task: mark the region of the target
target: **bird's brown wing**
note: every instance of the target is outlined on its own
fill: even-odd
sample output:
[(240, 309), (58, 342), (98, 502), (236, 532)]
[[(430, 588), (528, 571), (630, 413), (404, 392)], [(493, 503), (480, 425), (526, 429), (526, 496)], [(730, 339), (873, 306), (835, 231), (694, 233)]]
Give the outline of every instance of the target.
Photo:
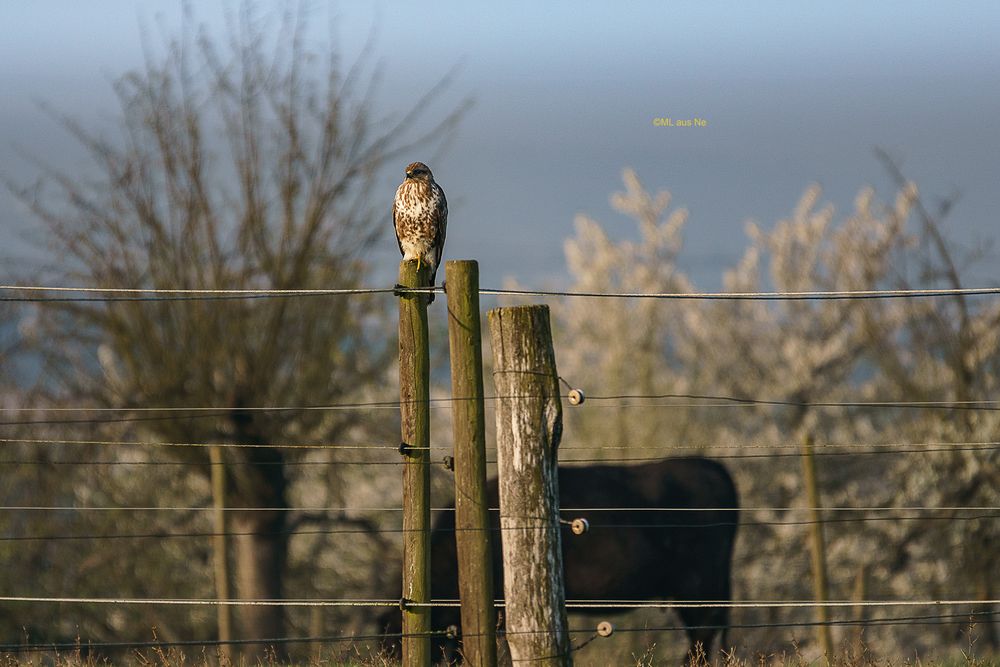
[(443, 190), (435, 182), (435, 187), (439, 196), (437, 204), (436, 218), (437, 216), (436, 234), (433, 241), (433, 245), (435, 252), (435, 267), (439, 267), (443, 252), (443, 248), (445, 243), (447, 227), (448, 209), (447, 201)]
[[(395, 234), (397, 239), (397, 243), (401, 254), (405, 254), (399, 236), (399, 229), (397, 219), (397, 199), (394, 199), (392, 209), (392, 217), (394, 229)], [(398, 192), (397, 197), (398, 199)]]

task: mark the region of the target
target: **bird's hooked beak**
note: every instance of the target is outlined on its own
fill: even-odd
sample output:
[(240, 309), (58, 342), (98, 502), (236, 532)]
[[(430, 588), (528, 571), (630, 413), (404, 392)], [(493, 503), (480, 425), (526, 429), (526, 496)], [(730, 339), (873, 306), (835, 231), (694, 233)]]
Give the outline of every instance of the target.
[(405, 173), (405, 178), (409, 179), (413, 178), (413, 173), (409, 171), (408, 171), (406, 172)]

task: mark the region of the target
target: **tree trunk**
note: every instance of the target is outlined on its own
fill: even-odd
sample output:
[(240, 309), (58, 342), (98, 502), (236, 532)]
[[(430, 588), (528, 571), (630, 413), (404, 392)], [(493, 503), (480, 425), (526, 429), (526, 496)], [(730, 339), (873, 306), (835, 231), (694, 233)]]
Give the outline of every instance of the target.
[[(283, 600), (283, 576), (286, 568), (289, 536), (287, 528), (288, 504), (286, 494), (286, 481), (282, 455), (279, 450), (251, 449), (245, 455), (246, 465), (229, 467), (242, 469), (235, 472), (233, 506), (251, 508), (274, 508), (266, 511), (233, 511), (231, 519), (235, 557), (235, 580), (237, 596), (242, 600)], [(285, 634), (285, 608), (279, 605), (245, 605), (237, 608), (239, 638), (256, 640), (282, 638)], [(251, 659), (273, 651), (280, 661), (286, 658), (284, 645), (248, 644), (243, 651), (244, 657)]]

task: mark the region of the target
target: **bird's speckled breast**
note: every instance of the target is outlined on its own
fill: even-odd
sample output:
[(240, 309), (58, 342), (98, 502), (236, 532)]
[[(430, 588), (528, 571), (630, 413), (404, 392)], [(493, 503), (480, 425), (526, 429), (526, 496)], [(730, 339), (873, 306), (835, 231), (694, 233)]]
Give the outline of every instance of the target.
[(437, 189), (428, 184), (407, 180), (400, 185), (396, 193), (395, 224), (396, 232), (405, 259), (410, 260), (419, 258), (433, 266), (437, 262), (432, 244), (438, 233), (437, 226), (438, 222), (437, 215), (440, 196)]

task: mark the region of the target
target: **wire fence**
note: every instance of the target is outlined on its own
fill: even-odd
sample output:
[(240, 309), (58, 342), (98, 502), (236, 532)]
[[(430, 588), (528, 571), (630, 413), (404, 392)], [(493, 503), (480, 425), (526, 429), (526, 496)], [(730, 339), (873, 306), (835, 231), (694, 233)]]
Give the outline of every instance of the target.
[[(651, 530), (773, 527), (824, 524), (915, 521), (964, 522), (1000, 520), (1000, 506), (984, 505), (915, 506), (804, 507), (796, 506), (703, 507), (562, 507), (563, 516), (596, 515), (591, 530)], [(567, 610), (612, 612), (639, 609), (869, 609), (969, 607), (970, 611), (860, 619), (798, 620), (728, 624), (731, 629), (799, 628), (817, 626), (960, 625), (997, 616), (998, 599), (831, 600), (827, 601), (785, 600), (714, 601), (567, 600)], [(377, 288), (288, 290), (267, 289), (167, 289), (0, 285), (0, 302), (82, 302), (86, 303), (215, 301), (444, 293), (444, 288)], [(1000, 400), (989, 398), (958, 400), (799, 401), (776, 398), (686, 393), (587, 394), (585, 409), (689, 409), (788, 408), (1000, 412)], [(479, 293), (493, 296), (616, 299), (775, 301), (890, 299), (921, 299), (998, 296), (1000, 287), (950, 289), (773, 292), (625, 293), (502, 289), (482, 289)], [(42, 418), (1, 420), (0, 427), (92, 425), (233, 417), (232, 406), (0, 406), (0, 412), (11, 415), (37, 415)], [(770, 459), (801, 456), (799, 444), (716, 442), (682, 446), (643, 443), (561, 447), (570, 463), (609, 463), (608, 457), (580, 456), (577, 452), (613, 453), (615, 463), (659, 462), (665, 454), (695, 453), (722, 459)], [(253, 443), (3, 437), (0, 446), (81, 447), (120, 449), (203, 448), (288, 450), (389, 454), (400, 451), (399, 443), (293, 442)], [(125, 597), (0, 596), (0, 604), (214, 607), (276, 606), (294, 608), (397, 608), (399, 599), (235, 600)], [(13, 653), (91, 649), (128, 649), (265, 644), (375, 642), (416, 635), (382, 633), (232, 640), (203, 639), (127, 642), (0, 643), (0, 653)], [(993, 453), (1000, 450), (1000, 441), (937, 442), (827, 443), (816, 446), (815, 457), (926, 455), (965, 452)], [(231, 530), (223, 531), (153, 531), (138, 533), (0, 535), (0, 543), (104, 540), (197, 539), (269, 534)], [(0, 513), (203, 513), (221, 509), (208, 506), (0, 505)], [(0, 466), (208, 466), (208, 461), (96, 459), (36, 460), (19, 453), (19, 457), (0, 460)], [(399, 514), (401, 507), (341, 506), (223, 507), (223, 513), (292, 512), (322, 513), (333, 523), (349, 514)], [(405, 403), (396, 400), (314, 405), (239, 406), (237, 413), (287, 413), (335, 411), (399, 410)], [(225, 460), (224, 466), (409, 465), (409, 461), (283, 459), (276, 461)], [(377, 534), (404, 533), (401, 527), (374, 525), (296, 530), (294, 535)], [(688, 631), (695, 629), (724, 629), (721, 625), (664, 625), (616, 628), (615, 632)], [(697, 513), (733, 512), (739, 519), (698, 521)], [(442, 397), (429, 399), (431, 408), (448, 409), (464, 398)], [(457, 607), (458, 600), (435, 600), (410, 606), (439, 608)], [(572, 628), (571, 634), (591, 634), (575, 651), (595, 639), (593, 628)], [(526, 398), (519, 396), (488, 396), (487, 407), (506, 399)], [(451, 630), (437, 629), (423, 636), (445, 637)], [(422, 449), (449, 453), (449, 447), (433, 446)], [(438, 526), (437, 531), (447, 533), (465, 529)], [(780, 518), (746, 517), (754, 515), (790, 514)], [(453, 512), (452, 507), (434, 507), (433, 512)], [(614, 513), (614, 520), (602, 524), (600, 517)], [(801, 518), (800, 513), (820, 513), (819, 518)], [(661, 456), (634, 456), (643, 452), (661, 452)]]
[[(708, 601), (652, 601), (644, 599), (630, 600), (586, 600), (568, 599), (565, 606), (570, 610), (662, 609), (703, 609), (852, 608), (894, 608), (901, 607), (988, 606), (1000, 603), (1000, 599), (928, 599), (906, 600), (835, 600), (820, 602), (812, 600)], [(0, 602), (59, 604), (140, 605), (227, 607), (372, 607), (399, 608), (399, 599), (233, 599), (229, 600), (207, 599), (149, 598), (14, 596), (0, 596)], [(459, 608), (461, 603), (456, 599), (442, 599), (425, 602), (406, 601), (406, 606), (416, 608)], [(495, 607), (502, 608), (506, 605), (501, 598), (494, 601)]]
[[(48, 296), (0, 297), (4, 301), (42, 302), (47, 301), (128, 301), (245, 299), (359, 295), (370, 294), (395, 295), (412, 295), (447, 292), (444, 287), (412, 288), (397, 286), (385, 288), (318, 289), (178, 289), (19, 285), (0, 285), (0, 292), (22, 292), (30, 294), (63, 293), (86, 296), (54, 297)], [(929, 298), (1000, 295), (1000, 287), (977, 288), (848, 290), (840, 291), (708, 292), (604, 292), (482, 288), (479, 294), (495, 296), (588, 298), (613, 299), (718, 300), (758, 300), (771, 301)]]
[[(0, 644), (0, 653), (66, 652), (117, 649), (133, 650), (149, 648), (158, 649), (255, 645), (281, 645), (298, 643), (313, 644), (362, 643), (378, 643), (410, 637), (450, 637), (454, 634), (451, 629), (419, 633), (390, 632), (375, 634), (348, 634), (260, 639), (236, 639), (164, 640), (117, 642), (98, 641), (50, 642), (28, 642)], [(966, 625), (982, 618), (996, 617), (1000, 612), (977, 612), (972, 614), (966, 613), (948, 613), (896, 616), (865, 619), (832, 619), (824, 621), (806, 621), (795, 623), (772, 622), (768, 623), (737, 623), (725, 625), (649, 625), (642, 627), (614, 627), (614, 633), (686, 632), (690, 630), (714, 630), (735, 629), (739, 630), (814, 627), (839, 627), (913, 625)], [(600, 636), (590, 627), (572, 627), (567, 630), (572, 635), (588, 634), (594, 637)], [(505, 631), (504, 635), (530, 634), (530, 631)], [(479, 633), (463, 633), (463, 637), (478, 637)], [(586, 642), (572, 648), (572, 652), (583, 648)]]

